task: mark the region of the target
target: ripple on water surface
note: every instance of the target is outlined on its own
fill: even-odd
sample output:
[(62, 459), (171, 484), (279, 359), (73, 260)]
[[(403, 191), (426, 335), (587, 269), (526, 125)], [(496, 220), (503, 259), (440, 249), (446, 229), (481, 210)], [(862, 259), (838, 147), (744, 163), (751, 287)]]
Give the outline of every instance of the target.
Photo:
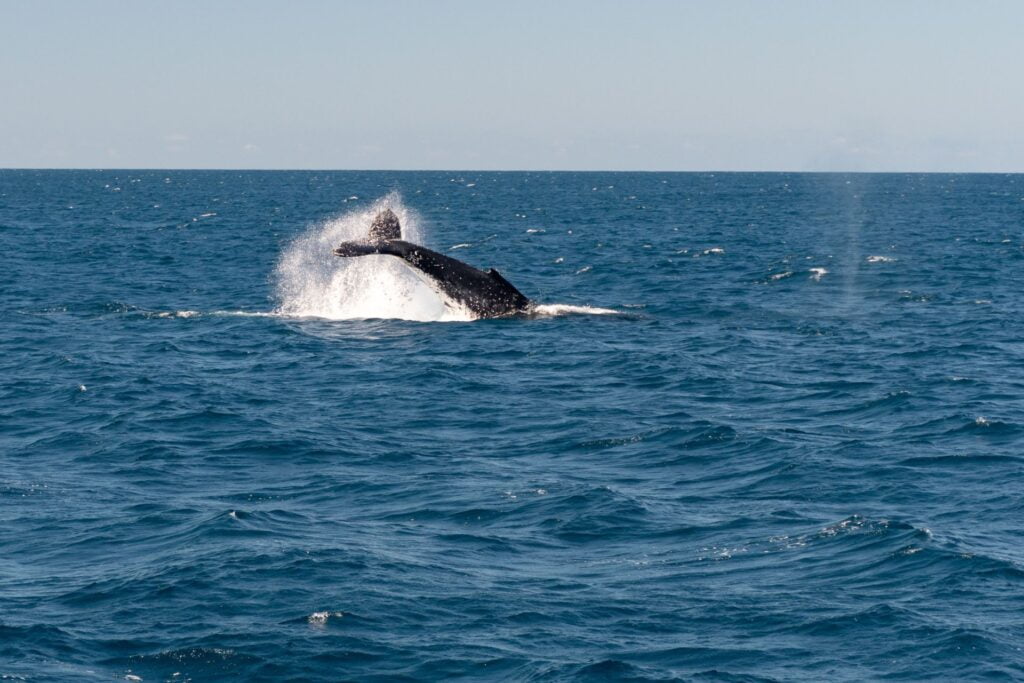
[[(0, 679), (15, 680), (693, 680), (1020, 679), (1024, 676), (1019, 486), (1022, 441), (1019, 238), (1024, 196), (1018, 176), (721, 174), (0, 171), (0, 241), (4, 254), (0, 340)], [(394, 259), (341, 260), (329, 255), (336, 242), (364, 235), (367, 221), (384, 205), (399, 213), (409, 238), (477, 266), (496, 268), (539, 304), (531, 316), (472, 321)]]

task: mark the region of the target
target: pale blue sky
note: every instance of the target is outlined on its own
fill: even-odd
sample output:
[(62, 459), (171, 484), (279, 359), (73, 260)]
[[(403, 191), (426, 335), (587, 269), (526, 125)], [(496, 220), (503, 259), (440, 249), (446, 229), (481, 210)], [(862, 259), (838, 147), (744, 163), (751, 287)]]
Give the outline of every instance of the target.
[(436, 169), (1024, 171), (1024, 2), (1017, 0), (940, 1), (807, 0), (687, 2), (683, 0), (412, 1), (108, 1), (0, 0), (0, 167)]

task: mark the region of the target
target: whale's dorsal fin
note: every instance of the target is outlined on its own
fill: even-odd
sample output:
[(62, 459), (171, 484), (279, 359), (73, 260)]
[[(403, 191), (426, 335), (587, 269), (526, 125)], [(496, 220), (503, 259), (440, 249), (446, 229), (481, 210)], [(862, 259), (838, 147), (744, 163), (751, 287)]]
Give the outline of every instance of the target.
[(509, 282), (495, 269), (491, 268), (486, 272), (489, 277), (499, 285), (504, 292), (504, 297), (514, 306), (515, 310), (523, 310), (530, 305), (530, 300), (524, 295), (513, 285)]
[(513, 287), (496, 269), (492, 268), (486, 271), (489, 276), (493, 279), (500, 283), (509, 287)]

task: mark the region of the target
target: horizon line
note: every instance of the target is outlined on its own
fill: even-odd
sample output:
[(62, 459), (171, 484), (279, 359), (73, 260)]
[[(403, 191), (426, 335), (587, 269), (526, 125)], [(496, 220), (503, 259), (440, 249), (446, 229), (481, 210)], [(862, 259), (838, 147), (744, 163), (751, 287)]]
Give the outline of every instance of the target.
[(902, 170), (759, 170), (737, 169), (672, 170), (628, 169), (524, 169), (520, 168), (504, 169), (433, 168), (383, 169), (295, 167), (273, 168), (207, 167), (117, 167), (85, 166), (53, 167), (14, 166), (0, 167), (0, 171), (79, 171), (182, 172), (252, 172), (256, 173), (275, 172), (382, 173), (621, 173), (670, 174), (814, 174), (859, 175), (1022, 175), (1024, 171)]

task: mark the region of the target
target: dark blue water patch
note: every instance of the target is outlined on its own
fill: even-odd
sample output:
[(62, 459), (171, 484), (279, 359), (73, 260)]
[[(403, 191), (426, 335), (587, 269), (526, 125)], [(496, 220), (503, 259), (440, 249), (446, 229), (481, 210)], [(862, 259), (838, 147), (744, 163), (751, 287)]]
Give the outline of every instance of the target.
[[(636, 680), (1016, 680), (1024, 677), (1020, 478), (1024, 419), (1020, 292), (1024, 283), (1024, 180), (1014, 175), (0, 171), (0, 351), (0, 677), (16, 680)], [(370, 313), (360, 319), (281, 315), (280, 264), (302, 234), (321, 234), (396, 190), (430, 247), (502, 273), (539, 303), (587, 307), (590, 312), (483, 321), (427, 322)]]

